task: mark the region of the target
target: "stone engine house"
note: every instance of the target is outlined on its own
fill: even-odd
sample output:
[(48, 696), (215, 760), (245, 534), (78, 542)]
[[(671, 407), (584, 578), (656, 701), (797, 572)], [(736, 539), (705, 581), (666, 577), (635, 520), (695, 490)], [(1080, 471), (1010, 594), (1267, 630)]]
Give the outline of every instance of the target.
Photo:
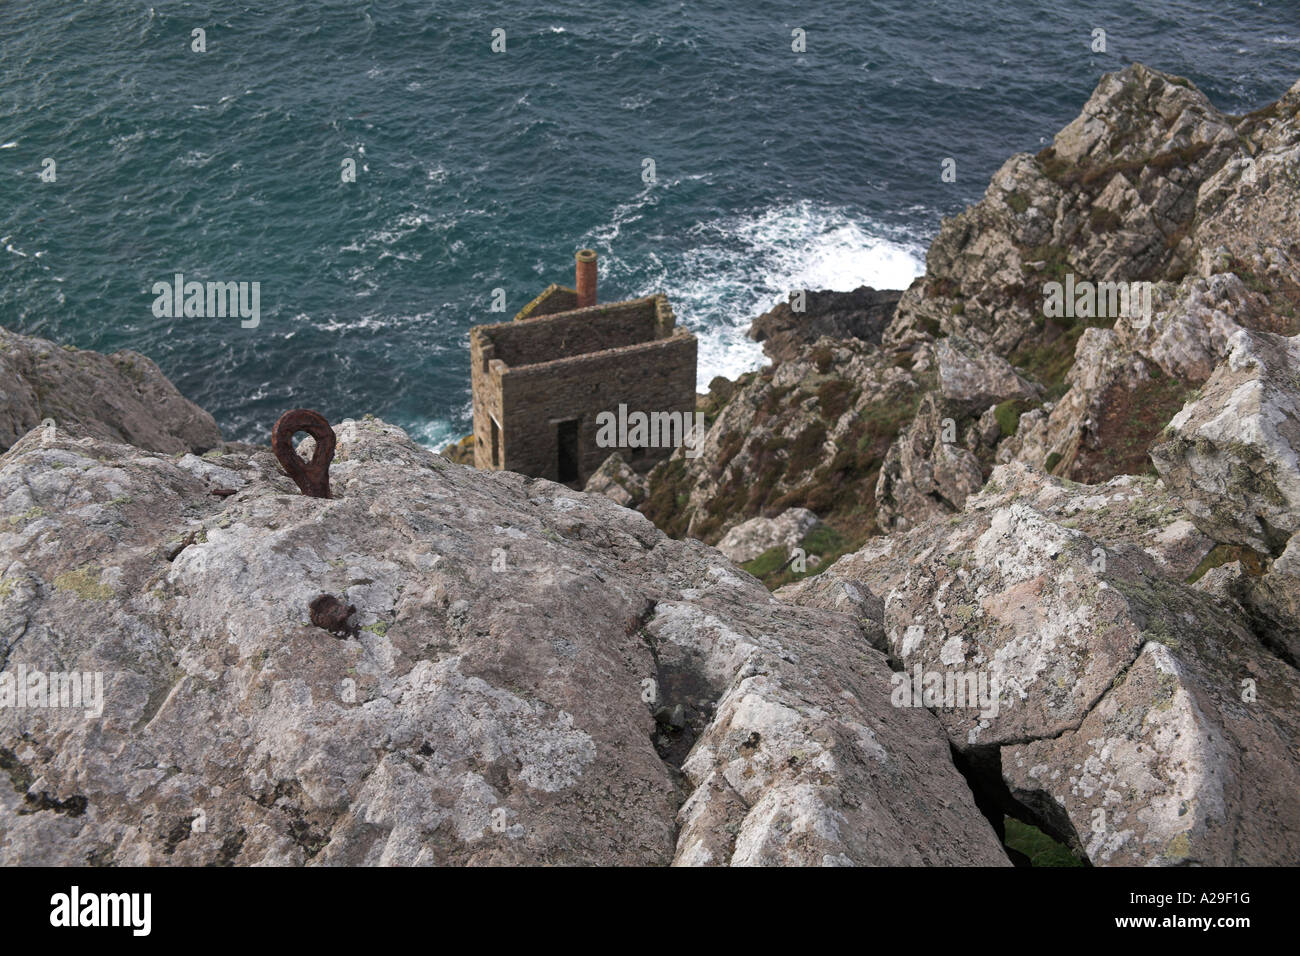
[(597, 446), (597, 415), (604, 411), (617, 415), (620, 403), (629, 411), (695, 413), (697, 340), (689, 331), (678, 327), (665, 294), (607, 304), (596, 304), (596, 252), (585, 249), (576, 254), (576, 290), (552, 284), (508, 322), (473, 327), (470, 334), (475, 466), (482, 469), (512, 471), (580, 487), (613, 451), (618, 451), (639, 471), (670, 455), (673, 448), (621, 448)]

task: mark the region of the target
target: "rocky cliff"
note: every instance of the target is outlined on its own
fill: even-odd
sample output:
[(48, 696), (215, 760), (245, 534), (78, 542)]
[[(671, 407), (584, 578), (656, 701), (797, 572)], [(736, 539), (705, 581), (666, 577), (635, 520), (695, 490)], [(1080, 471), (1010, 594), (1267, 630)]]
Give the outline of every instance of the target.
[(851, 292), (806, 291), (796, 301), (781, 303), (755, 319), (750, 330), (750, 336), (763, 344), (764, 352), (775, 361), (783, 361), (796, 356), (802, 346), (812, 344), (822, 337), (837, 339), (854, 338), (878, 344), (896, 308), (902, 293), (890, 290), (877, 290), (863, 286)]
[[(979, 203), (943, 225), (928, 254), (926, 274), (904, 293), (881, 337), (837, 335), (797, 346), (769, 370), (711, 388), (706, 453), (694, 461), (673, 459), (652, 473), (641, 509), (668, 530), (712, 540), (791, 601), (833, 607), (881, 624), (893, 666), (927, 673), (991, 671), (1011, 694), (992, 720), (969, 708), (939, 708), (960, 762), (985, 799), (1074, 846), (1094, 863), (1284, 863), (1297, 857), (1296, 667), (1300, 664), (1300, 378), (1300, 223), (1300, 83), (1275, 103), (1243, 117), (1224, 115), (1185, 80), (1138, 66), (1104, 78), (1081, 114), (1042, 153), (1009, 158)], [(1101, 299), (1108, 288), (1133, 293), (1127, 309)], [(1078, 288), (1065, 309), (1051, 298)], [(776, 543), (757, 557), (750, 542)]]
[[(780, 361), (700, 398), (710, 428), (700, 458), (674, 457), (643, 477), (613, 455), (583, 492), (507, 473), (479, 472), (419, 448), (400, 430), (373, 419), (340, 423), (330, 499), (302, 497), (267, 449), (151, 441), (83, 408), (64, 412), (78, 426), (16, 430), (0, 472), (0, 863), (404, 864), (409, 863), (870, 864), (1007, 865), (1014, 826), (1032, 825), (1091, 865), (1286, 864), (1300, 856), (1300, 287), (1293, 281), (1300, 250), (1300, 88), (1245, 118), (1223, 115), (1185, 81), (1136, 66), (1103, 80), (1081, 114), (1040, 154), (1009, 159), (978, 204), (942, 226), (921, 277), (884, 323), (862, 301), (817, 297), (813, 320), (779, 309), (768, 320)], [(102, 708), (50, 706), (52, 676), (69, 671), (102, 677)], [(1150, 307), (1098, 314), (1101, 283), (1150, 282)], [(1064, 311), (1050, 303), (1056, 283), (1082, 292)], [(332, 617), (312, 609), (322, 594), (338, 599)], [(101, 371), (117, 357), (77, 359)]]
[(50, 420), (59, 428), (160, 452), (192, 451), (200, 454), (219, 445), (223, 439), (213, 417), (182, 396), (151, 359), (129, 350), (106, 355), (0, 329), (0, 450), (9, 448), (21, 435)]
[(1300, 682), (1293, 661), (1262, 640), (1233, 601), (1223, 599), (1218, 575), (1197, 578), (1198, 565), (1213, 543), (1195, 524), (1195, 515), (1151, 478), (1118, 477), (1099, 487), (1070, 484), (1017, 463), (1000, 466), (960, 514), (879, 539), (819, 575), (778, 591), (782, 600), (819, 607), (843, 589), (882, 596), (883, 647), (906, 672), (991, 671), (1004, 695), (996, 714), (965, 707), (937, 709), (954, 747), (1007, 813), (1031, 816), (1046, 831), (1083, 851), (1094, 864), (1286, 865), (1300, 853)]
[[(331, 500), (301, 496), (267, 452), (171, 457), (101, 440), (30, 433), (0, 460), (3, 667), (103, 673), (103, 716), (89, 720), (80, 709), (0, 708), (0, 863), (206, 863), (1007, 864), (1007, 857), (953, 760), (942, 725), (928, 710), (890, 707), (890, 672), (870, 624), (836, 612), (781, 603), (710, 547), (668, 539), (638, 513), (555, 484), (457, 466), (418, 447), (398, 430), (375, 420), (341, 424)], [(332, 634), (310, 623), (309, 602), (325, 591), (356, 607), (352, 633)]]
[[(1153, 474), (1149, 452), (1165, 427), (1229, 356), (1231, 339), (1241, 331), (1293, 336), (1300, 332), (1300, 227), (1286, 211), (1300, 207), (1300, 83), (1274, 104), (1240, 118), (1222, 113), (1185, 80), (1135, 66), (1104, 78), (1079, 115), (1038, 155), (1013, 155), (998, 172), (979, 203), (943, 224), (928, 253), (926, 273), (904, 292), (882, 332), (868, 306), (843, 295), (838, 309), (862, 312), (856, 323), (843, 318), (817, 342), (785, 342), (779, 364), (731, 383), (715, 382), (706, 406), (711, 424), (704, 456), (670, 460), (652, 474), (640, 509), (668, 531), (717, 542), (734, 526), (755, 518), (774, 519), (789, 507), (809, 508), (828, 524), (831, 557), (873, 536), (957, 511), (999, 463), (1022, 462), (1066, 478), (1095, 484), (1121, 474)], [(818, 314), (837, 311), (826, 292), (816, 299)], [(822, 330), (814, 321), (804, 327), (808, 338)]]

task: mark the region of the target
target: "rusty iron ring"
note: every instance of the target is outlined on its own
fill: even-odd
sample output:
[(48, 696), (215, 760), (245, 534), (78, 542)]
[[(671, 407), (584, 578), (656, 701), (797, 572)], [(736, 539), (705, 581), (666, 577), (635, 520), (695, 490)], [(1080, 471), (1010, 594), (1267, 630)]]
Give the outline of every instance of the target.
[[(332, 498), (329, 480), (329, 467), (335, 454), (336, 438), (334, 431), (326, 419), (316, 411), (308, 409), (295, 409), (284, 413), (274, 425), (271, 436), (272, 449), (283, 469), (305, 495), (320, 498)], [(315, 451), (310, 461), (306, 462), (297, 454), (292, 439), (298, 431), (304, 431), (315, 440)]]

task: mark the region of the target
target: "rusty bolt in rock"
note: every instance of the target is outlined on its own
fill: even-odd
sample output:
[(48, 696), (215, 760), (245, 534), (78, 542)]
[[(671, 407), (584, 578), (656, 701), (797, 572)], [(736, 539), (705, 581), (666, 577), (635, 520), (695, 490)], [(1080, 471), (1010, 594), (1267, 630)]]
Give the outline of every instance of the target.
[[(273, 452), (284, 470), (306, 496), (322, 498), (332, 498), (329, 480), (329, 467), (335, 453), (336, 436), (328, 421), (316, 411), (307, 409), (296, 409), (284, 413), (273, 427), (271, 441)], [(304, 462), (293, 446), (293, 435), (302, 430), (315, 439), (315, 450), (310, 462)]]
[(311, 624), (327, 631), (336, 636), (344, 636), (355, 633), (355, 628), (348, 626), (348, 618), (357, 611), (356, 605), (348, 605), (333, 595), (321, 593), (309, 603)]

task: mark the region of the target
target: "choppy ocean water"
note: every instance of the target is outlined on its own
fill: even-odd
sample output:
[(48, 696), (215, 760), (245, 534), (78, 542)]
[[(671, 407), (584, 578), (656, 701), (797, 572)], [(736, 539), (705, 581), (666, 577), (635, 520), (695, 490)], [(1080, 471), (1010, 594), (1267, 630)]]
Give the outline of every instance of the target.
[[(1276, 98), (1300, 76), (1300, 2), (1185, 0), (1077, 4), (1068, 0), (836, 0), (816, 5), (748, 1), (660, 4), (588, 0), (555, 4), (387, 2), (136, 3), (35, 1), (0, 5), (0, 324), (91, 349), (135, 348), (154, 358), (185, 393), (214, 414), (228, 438), (265, 442), (273, 419), (290, 406), (314, 406), (332, 420), (374, 412), (435, 447), (468, 431), (468, 327), (491, 320), (492, 289), (504, 288), (510, 314), (551, 281), (571, 281), (573, 250), (588, 245), (600, 251), (602, 299), (667, 291), (681, 320), (701, 335), (700, 384), (759, 365), (761, 351), (743, 336), (751, 318), (795, 288), (903, 287), (917, 273), (940, 218), (979, 198), (991, 174), (1013, 151), (1038, 149), (1077, 112), (1101, 74), (1137, 61), (1191, 78), (1219, 107), (1241, 113)], [(179, 272), (196, 280), (260, 282), (260, 323), (247, 329), (235, 318), (158, 318), (151, 287)], [(957, 181), (941, 182), (941, 162), (956, 159)], [(57, 181), (41, 182), (44, 159), (54, 159)], [(357, 182), (341, 181), (345, 159), (356, 162)], [(505, 52), (492, 52), (493, 30), (505, 30)], [(205, 31), (206, 53), (192, 50), (194, 29)], [(1106, 51), (1093, 52), (1096, 29), (1105, 30)], [(805, 30), (805, 51), (793, 51), (794, 30)]]

